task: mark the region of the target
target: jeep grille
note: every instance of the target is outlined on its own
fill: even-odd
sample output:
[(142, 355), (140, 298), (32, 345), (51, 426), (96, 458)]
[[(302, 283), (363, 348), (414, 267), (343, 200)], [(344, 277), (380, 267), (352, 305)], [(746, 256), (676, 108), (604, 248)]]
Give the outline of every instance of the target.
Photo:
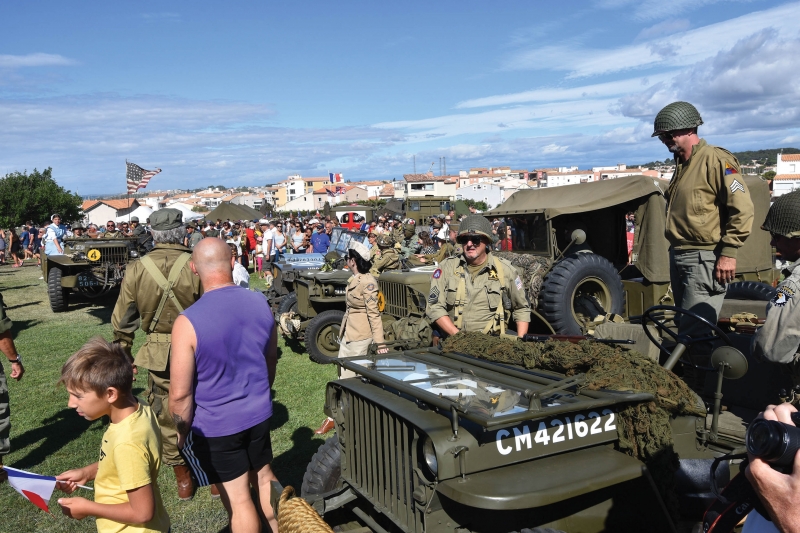
[(382, 407), (346, 390), (342, 390), (342, 402), (348, 406), (344, 411), (346, 436), (342, 439), (343, 459), (342, 477), (403, 530), (411, 533), (423, 531), (423, 505), (418, 508), (412, 495), (419, 482), (413, 470), (418, 468), (418, 450), (421, 436), (415, 428)]
[(99, 250), (101, 255), (99, 259), (95, 261), (88, 258), (90, 254), (87, 254), (87, 262), (94, 264), (124, 264), (128, 262), (129, 253), (128, 248), (124, 246), (119, 247), (95, 248), (95, 249)]
[(425, 312), (425, 308), (419, 306), (414, 297), (409, 299), (409, 287), (401, 283), (384, 281), (379, 281), (380, 289), (384, 296), (386, 301), (385, 313), (395, 317), (405, 317), (411, 315), (422, 316)]
[(297, 281), (295, 284), (295, 290), (297, 298), (298, 306), (298, 312), (303, 316), (308, 316), (309, 300), (309, 286), (303, 282)]

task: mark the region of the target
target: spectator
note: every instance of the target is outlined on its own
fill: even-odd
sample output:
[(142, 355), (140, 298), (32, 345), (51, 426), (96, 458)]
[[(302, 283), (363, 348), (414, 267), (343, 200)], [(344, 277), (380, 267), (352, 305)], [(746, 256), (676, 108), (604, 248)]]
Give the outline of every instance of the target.
[(5, 264), (5, 257), (6, 247), (5, 232), (1, 230), (0, 231), (0, 265)]
[[(0, 292), (0, 349), (6, 357), (11, 365), (10, 377), (17, 381), (21, 380), (25, 371), (22, 363), (22, 359), (15, 346), (11, 330), (12, 322), (6, 315), (2, 296)], [(7, 391), (2, 395), (6, 397), (0, 403), (0, 483), (6, 479), (6, 474), (2, 469), (3, 457), (10, 452), (10, 415), (6, 379), (3, 367), (0, 364), (0, 390)]]
[(98, 238), (98, 227), (94, 224), (89, 224), (89, 225), (87, 229), (87, 236), (90, 238), (94, 239)]
[(302, 223), (299, 220), (294, 223), (291, 235), (289, 244), (293, 253), (304, 253), (306, 250), (302, 249), (305, 233)]
[(256, 228), (255, 222), (250, 221), (247, 225), (245, 232), (248, 244), (248, 249), (255, 258), (255, 252), (257, 243), (256, 240), (255, 228)]
[(98, 337), (89, 341), (77, 352), (71, 356), (62, 368), (60, 383), (65, 385), (69, 394), (68, 406), (77, 410), (78, 414), (91, 421), (108, 415), (111, 423), (103, 435), (100, 454), (101, 460), (85, 467), (68, 471), (57, 476), (57, 487), (70, 494), (82, 484), (94, 479), (95, 502), (79, 497), (58, 499), (64, 514), (77, 520), (96, 515), (98, 531), (128, 531), (169, 532), (170, 520), (162, 501), (157, 481), (161, 460), (157, 420), (151, 409), (139, 403), (132, 392), (133, 374), (130, 361), (121, 347)]
[(273, 457), (269, 432), (272, 409), (271, 392), (277, 364), (277, 333), (273, 316), (266, 299), (261, 295), (235, 286), (231, 273), (235, 261), (225, 245), (213, 239), (204, 239), (192, 252), (192, 269), (200, 278), (205, 293), (193, 306), (181, 313), (174, 325), (171, 370), (170, 411), (178, 429), (178, 444), (201, 485), (216, 484), (229, 516), (231, 532), (257, 532), (261, 530), (259, 516), (251, 497), (251, 483), (272, 532), (278, 532), (277, 523), (270, 501), (270, 482), (277, 480), (270, 467)]
[(305, 230), (303, 242), (301, 247), (304, 253), (313, 253), (314, 251), (311, 241), (312, 234), (312, 230), (310, 227)]
[(31, 235), (26, 224), (22, 226), (22, 231), (20, 234), (20, 242), (22, 257), (22, 261), (33, 256), (30, 250), (31, 240)]
[(23, 265), (24, 253), (23, 255), (22, 249), (21, 242), (15, 230), (11, 228), (8, 233), (10, 246), (10, 251), (14, 264), (11, 266), (14, 268), (22, 267)]
[(317, 232), (313, 234), (310, 238), (314, 253), (319, 253), (323, 254), (327, 253), (328, 249), (330, 245), (330, 238), (326, 232), (323, 224), (319, 223), (317, 226)]
[(431, 239), (430, 234), (426, 231), (421, 231), (418, 235), (418, 241), (420, 248), (419, 255), (428, 255), (437, 253), (437, 248)]
[(264, 256), (267, 261), (271, 261), (271, 258), (274, 254), (273, 249), (273, 238), (275, 234), (275, 223), (264, 220), (262, 226), (263, 234), (262, 249), (263, 247)]
[(280, 260), (281, 256), (286, 253), (286, 238), (281, 228), (281, 224), (277, 224), (274, 229), (271, 247), (271, 256), (270, 261), (276, 261)]
[(236, 247), (232, 244), (228, 244), (231, 250), (231, 254), (234, 259), (234, 263), (232, 271), (233, 283), (244, 288), (249, 288), (249, 274), (246, 268), (241, 263), (237, 261), (237, 252)]

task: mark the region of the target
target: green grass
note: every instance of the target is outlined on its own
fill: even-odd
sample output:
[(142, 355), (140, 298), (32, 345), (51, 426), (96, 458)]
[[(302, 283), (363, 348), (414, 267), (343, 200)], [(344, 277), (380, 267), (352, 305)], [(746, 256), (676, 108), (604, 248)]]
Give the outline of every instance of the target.
[[(56, 475), (68, 469), (97, 461), (101, 437), (107, 425), (106, 418), (89, 423), (67, 407), (67, 395), (64, 389), (56, 386), (62, 363), (88, 339), (97, 335), (113, 339), (110, 319), (117, 292), (95, 300), (73, 295), (68, 312), (55, 314), (50, 311), (44, 280), (39, 280), (42, 271), (29, 262), (22, 269), (0, 266), (0, 286), (9, 316), (14, 322), (14, 335), (17, 348), (24, 357), (26, 373), (20, 382), (9, 379), (11, 410), (11, 453), (3, 459), (6, 465), (46, 475)], [(311, 363), (306, 354), (296, 352), (280, 338), (278, 367), (275, 385), (274, 413), (271, 423), (274, 456), (273, 469), (283, 485), (292, 485), (299, 491), (304, 471), (311, 456), (325, 440), (312, 434), (322, 420), (325, 383), (335, 377), (335, 367)], [(73, 532), (96, 531), (93, 519), (74, 521), (62, 515), (56, 501), (62, 493), (55, 491), (51, 500), (51, 515), (46, 514), (22, 498), (6, 483), (0, 486), (0, 532)], [(177, 501), (175, 482), (171, 469), (163, 468), (159, 476), (159, 483), (174, 533), (191, 532), (217, 532), (225, 529), (228, 520), (220, 502), (211, 500), (207, 488), (199, 490), (192, 502)], [(141, 398), (146, 384), (146, 373), (141, 370), (133, 390)], [(251, 288), (262, 288), (264, 284), (253, 275)], [(144, 337), (139, 331), (134, 349), (138, 349)], [(91, 493), (80, 490), (75, 494), (91, 498)]]

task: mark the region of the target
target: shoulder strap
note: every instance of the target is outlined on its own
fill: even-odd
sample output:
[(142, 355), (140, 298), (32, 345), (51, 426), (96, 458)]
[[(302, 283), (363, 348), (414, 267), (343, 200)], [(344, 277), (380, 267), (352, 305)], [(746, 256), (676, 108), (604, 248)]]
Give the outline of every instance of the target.
[(459, 281), (456, 292), (456, 298), (454, 306), (454, 311), (455, 317), (454, 324), (460, 331), (463, 326), (463, 316), (466, 303), (466, 287), (465, 268), (459, 261), (459, 265), (455, 269), (454, 274), (459, 276)]
[(177, 308), (179, 312), (183, 312), (184, 309), (173, 293), (172, 288), (176, 282), (183, 268), (192, 256), (188, 252), (180, 255), (169, 272), (168, 278), (165, 278), (150, 256), (146, 255), (140, 260), (148, 273), (150, 274), (162, 290), (162, 295), (155, 313), (149, 325), (147, 333), (149, 334), (153, 332), (163, 311), (164, 306), (168, 298), (172, 299), (173, 303)]

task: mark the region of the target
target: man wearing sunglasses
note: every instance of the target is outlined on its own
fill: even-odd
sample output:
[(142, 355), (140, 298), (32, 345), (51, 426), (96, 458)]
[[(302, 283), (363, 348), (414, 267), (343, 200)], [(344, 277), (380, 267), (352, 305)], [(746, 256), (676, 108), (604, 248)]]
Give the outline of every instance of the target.
[[(735, 280), (737, 252), (751, 232), (754, 210), (750, 194), (742, 177), (737, 159), (729, 151), (708, 144), (705, 140), (698, 137), (697, 130), (703, 121), (697, 109), (689, 103), (680, 101), (669, 104), (660, 111), (654, 121), (654, 133), (674, 156), (675, 172), (666, 193), (667, 211), (665, 235), (670, 243), (670, 276), (675, 305), (694, 312), (715, 324), (724, 299), (727, 284)], [(701, 323), (687, 318), (679, 326), (680, 333), (692, 336), (701, 336), (706, 332)], [(704, 379), (702, 371), (694, 378), (687, 376), (687, 382), (697, 391)], [(706, 351), (702, 346), (695, 346), (699, 354)]]
[(103, 233), (103, 238), (122, 238), (126, 235), (120, 230), (117, 230), (114, 221), (108, 221), (106, 225), (106, 230), (104, 234)]
[(433, 274), (426, 313), (442, 338), (462, 331), (478, 331), (495, 335), (506, 333), (506, 310), (510, 311), (512, 318), (516, 325), (516, 334), (522, 336), (527, 333), (531, 311), (524, 292), (524, 287), (516, 269), (507, 261), (493, 256), (490, 252), (490, 247), (493, 242), (492, 226), (488, 219), (480, 215), (471, 215), (462, 220), (456, 242), (462, 246), (462, 253), (444, 260)]

